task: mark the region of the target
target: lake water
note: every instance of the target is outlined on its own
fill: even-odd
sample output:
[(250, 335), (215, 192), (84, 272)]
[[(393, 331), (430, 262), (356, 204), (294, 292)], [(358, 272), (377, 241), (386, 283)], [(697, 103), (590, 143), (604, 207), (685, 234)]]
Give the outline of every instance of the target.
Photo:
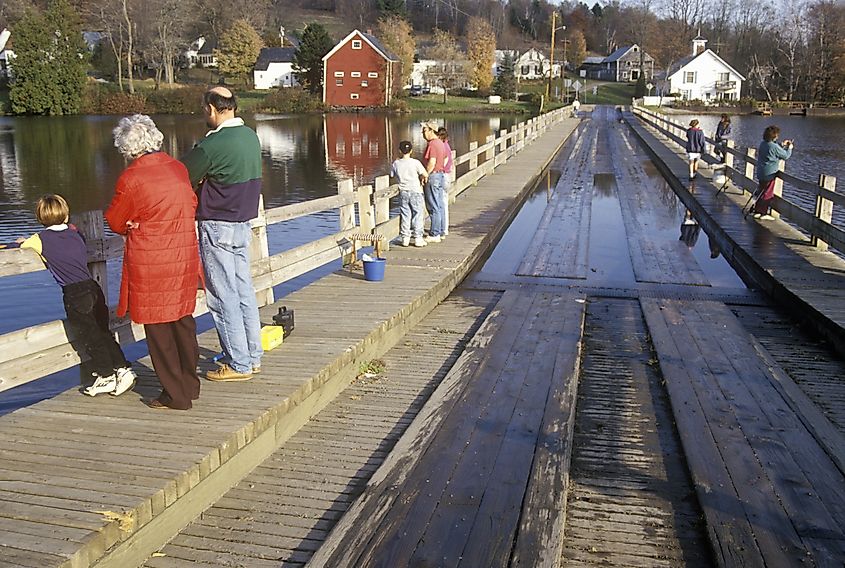
[[(68, 201), (73, 212), (105, 208), (111, 200), (114, 183), (126, 164), (112, 143), (111, 131), (119, 117), (0, 117), (0, 244), (40, 230), (33, 211), (35, 201), (44, 193), (61, 193)], [(261, 139), (264, 168), (264, 199), (268, 208), (336, 194), (338, 180), (353, 178), (357, 184), (372, 183), (373, 178), (387, 173), (400, 140), (412, 140), (417, 158), (421, 156), (425, 144), (419, 128), (420, 117), (343, 113), (339, 114), (296, 116), (257, 115), (246, 119)], [(0, 333), (63, 317), (60, 292), (46, 270), (42, 272), (0, 279)], [(326, 212), (269, 227), (268, 236), (271, 255), (337, 231), (337, 212)], [(449, 130), (451, 147), (460, 154), (466, 152), (471, 141), (484, 142), (485, 138), (526, 118), (515, 116), (479, 116), (451, 115), (447, 117), (432, 117)], [(202, 116), (153, 116), (165, 137), (163, 150), (175, 156), (181, 156), (207, 133)], [(116, 302), (120, 270), (119, 261), (109, 265), (109, 302)]]

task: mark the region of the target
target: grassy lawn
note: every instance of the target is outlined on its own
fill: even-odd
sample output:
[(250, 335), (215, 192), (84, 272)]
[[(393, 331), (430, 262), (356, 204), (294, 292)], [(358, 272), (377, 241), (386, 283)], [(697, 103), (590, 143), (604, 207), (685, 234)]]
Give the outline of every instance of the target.
[[(589, 82), (586, 94), (581, 101), (588, 104), (629, 105), (634, 95), (635, 84), (631, 83), (603, 82)], [(592, 86), (597, 86), (597, 94), (593, 96)]]
[(486, 98), (466, 97), (449, 95), (444, 105), (442, 93), (405, 98), (412, 112), (463, 113), (536, 113), (536, 107), (527, 102), (503, 101), (497, 105), (492, 105), (488, 103)]

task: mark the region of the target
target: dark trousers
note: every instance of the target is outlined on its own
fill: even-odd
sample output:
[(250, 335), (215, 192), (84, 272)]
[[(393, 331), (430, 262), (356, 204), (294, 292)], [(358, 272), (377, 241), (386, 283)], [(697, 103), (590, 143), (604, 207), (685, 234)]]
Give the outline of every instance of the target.
[(109, 314), (102, 288), (93, 280), (70, 284), (63, 287), (63, 301), (69, 324), (77, 336), (77, 340), (91, 360), (91, 367), (99, 376), (109, 376), (118, 368), (130, 366), (109, 328)]
[(185, 410), (192, 408), (192, 400), (196, 400), (200, 393), (200, 380), (197, 373), (197, 366), (199, 359), (199, 348), (197, 340), (195, 320), (191, 314), (173, 322), (144, 325), (150, 355), (154, 369), (160, 381), (163, 390), (158, 399), (161, 403), (175, 409)]

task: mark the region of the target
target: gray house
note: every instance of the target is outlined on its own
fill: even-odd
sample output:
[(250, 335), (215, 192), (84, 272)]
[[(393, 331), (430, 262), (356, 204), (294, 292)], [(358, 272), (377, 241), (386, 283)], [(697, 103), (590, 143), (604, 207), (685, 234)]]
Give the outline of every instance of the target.
[(603, 60), (597, 78), (603, 80), (621, 82), (636, 82), (642, 72), (646, 81), (651, 81), (654, 76), (654, 59), (641, 49), (637, 44), (619, 48)]

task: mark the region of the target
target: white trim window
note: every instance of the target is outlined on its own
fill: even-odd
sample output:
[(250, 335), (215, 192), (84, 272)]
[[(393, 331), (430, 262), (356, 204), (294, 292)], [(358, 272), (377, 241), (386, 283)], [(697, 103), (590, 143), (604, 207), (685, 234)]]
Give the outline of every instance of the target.
[(356, 50), (358, 49), (362, 49), (362, 41), (360, 40), (352, 40), (351, 43), (351, 48)]
[(344, 77), (344, 72), (342, 71), (335, 71), (334, 74), (335, 77)]
[(337, 78), (336, 81), (336, 86), (343, 86), (344, 84), (344, 79), (342, 78)]
[(357, 71), (352, 71), (351, 73), (350, 71), (350, 76), (354, 78), (358, 78), (361, 77), (361, 72)]
[(376, 72), (368, 72), (368, 78), (376, 78), (378, 77), (378, 73)]
[(350, 93), (350, 99), (353, 100), (358, 100), (359, 98), (359, 94), (357, 93)]
[(361, 83), (361, 87), (368, 87), (368, 81), (364, 80), (362, 80)]
[(696, 83), (696, 72), (685, 72), (684, 75), (684, 83)]

